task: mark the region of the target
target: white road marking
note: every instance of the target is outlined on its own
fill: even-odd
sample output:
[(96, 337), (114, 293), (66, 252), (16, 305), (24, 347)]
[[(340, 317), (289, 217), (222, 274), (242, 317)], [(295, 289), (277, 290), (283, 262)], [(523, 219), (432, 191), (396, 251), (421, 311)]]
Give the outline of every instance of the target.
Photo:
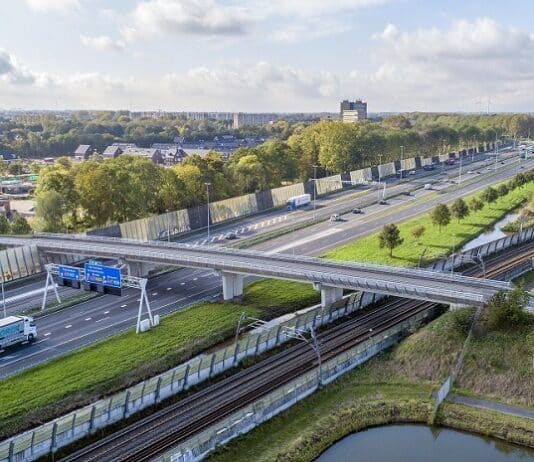
[(91, 317), (87, 317), (89, 318), (85, 318), (85, 321), (89, 321), (93, 318)]
[(97, 323), (105, 320), (111, 318), (108, 316), (104, 318), (101, 318), (101, 319), (94, 321)]
[(123, 304), (122, 306), (121, 304), (121, 308), (127, 307), (127, 304)]
[[(34, 295), (41, 294), (44, 292), (44, 288), (39, 288), (41, 289), (30, 290), (32, 291), (25, 292), (21, 294), (10, 297), (7, 297), (5, 300), (6, 304), (12, 302), (30, 297)], [(54, 287), (58, 287), (56, 283), (48, 288), (48, 292), (54, 289)]]
[(109, 314), (110, 311), (108, 310), (109, 311), (104, 311), (104, 314)]
[(64, 327), (67, 329), (73, 327), (71, 326), (73, 325), (69, 324)]
[(172, 290), (172, 287), (169, 287), (165, 289), (168, 291)]
[(152, 293), (152, 296), (157, 296), (157, 294), (159, 293), (156, 292)]
[(48, 332), (43, 335), (46, 337), (52, 335), (50, 334), (52, 333)]
[(181, 286), (185, 285), (185, 282), (181, 282), (180, 284)]
[(192, 281), (197, 281), (198, 279), (198, 277), (196, 277), (192, 279), (194, 280)]
[(300, 246), (309, 242), (343, 231), (343, 228), (329, 228), (329, 229), (301, 239), (289, 243), (279, 247), (266, 252), (269, 255), (282, 252), (289, 249)]

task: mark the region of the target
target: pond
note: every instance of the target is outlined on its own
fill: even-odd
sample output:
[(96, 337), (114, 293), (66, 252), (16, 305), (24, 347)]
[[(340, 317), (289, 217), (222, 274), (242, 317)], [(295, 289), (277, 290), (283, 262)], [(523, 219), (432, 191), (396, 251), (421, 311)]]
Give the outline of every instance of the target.
[(495, 224), (491, 230), (483, 233), (463, 246), (462, 251), (466, 251), (476, 247), (496, 240), (506, 236), (507, 234), (500, 229), (507, 224), (514, 221), (518, 217), (518, 213), (509, 213)]
[(318, 457), (315, 462), (464, 462), (499, 462), (534, 461), (534, 450), (517, 446), (498, 440), (444, 428), (433, 428), (422, 425), (392, 425), (373, 428), (352, 434), (344, 438), (335, 444)]

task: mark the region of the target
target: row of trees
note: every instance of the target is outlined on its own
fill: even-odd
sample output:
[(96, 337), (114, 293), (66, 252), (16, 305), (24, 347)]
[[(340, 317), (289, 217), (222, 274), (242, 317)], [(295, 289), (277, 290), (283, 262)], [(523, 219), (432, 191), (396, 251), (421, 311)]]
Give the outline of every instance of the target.
[[(451, 220), (455, 219), (459, 222), (469, 216), (471, 212), (475, 212), (481, 210), (485, 205), (495, 202), (498, 198), (506, 195), (511, 191), (529, 182), (534, 180), (534, 171), (528, 171), (530, 172), (517, 174), (514, 178), (507, 182), (503, 183), (496, 187), (490, 186), (483, 190), (479, 197), (473, 197), (468, 203), (462, 198), (458, 198), (449, 206), (445, 204), (437, 204), (430, 213), (430, 218), (433, 225), (437, 226), (440, 233), (444, 227), (450, 224)], [(404, 242), (399, 229), (395, 224), (388, 224), (383, 227), (382, 231), (378, 234), (379, 247), (388, 249), (391, 257), (393, 254), (393, 250)], [(426, 228), (422, 225), (416, 225), (410, 232), (415, 241), (419, 241), (426, 231)]]

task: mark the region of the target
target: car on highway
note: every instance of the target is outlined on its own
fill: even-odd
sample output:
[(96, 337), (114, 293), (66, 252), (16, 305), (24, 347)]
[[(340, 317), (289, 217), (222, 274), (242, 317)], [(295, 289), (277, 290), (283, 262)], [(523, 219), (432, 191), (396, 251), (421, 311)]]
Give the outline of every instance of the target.
[(360, 208), (354, 208), (352, 211), (353, 214), (362, 214), (363, 212), (364, 211)]
[(230, 240), (235, 240), (237, 238), (237, 234), (234, 232), (229, 232), (225, 234), (225, 239)]
[(384, 199), (383, 199), (379, 201), (379, 204), (382, 205), (388, 205), (388, 202)]
[(330, 217), (330, 221), (333, 222), (337, 222), (341, 221), (341, 218), (339, 214), (332, 214)]
[(415, 175), (416, 173), (416, 171), (415, 170), (411, 170), (410, 172), (409, 170), (409, 175)]

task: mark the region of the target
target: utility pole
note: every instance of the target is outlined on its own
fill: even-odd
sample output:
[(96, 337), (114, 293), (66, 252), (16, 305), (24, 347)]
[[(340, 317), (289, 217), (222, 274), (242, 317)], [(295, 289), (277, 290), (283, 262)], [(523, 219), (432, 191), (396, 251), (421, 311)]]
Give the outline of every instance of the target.
[(167, 240), (169, 244), (170, 242), (170, 222), (169, 211), (167, 208), (166, 212), (167, 218)]
[(210, 239), (210, 207), (209, 192), (209, 188), (211, 184), (212, 183), (207, 182), (205, 183), (207, 195), (207, 244), (209, 247)]

